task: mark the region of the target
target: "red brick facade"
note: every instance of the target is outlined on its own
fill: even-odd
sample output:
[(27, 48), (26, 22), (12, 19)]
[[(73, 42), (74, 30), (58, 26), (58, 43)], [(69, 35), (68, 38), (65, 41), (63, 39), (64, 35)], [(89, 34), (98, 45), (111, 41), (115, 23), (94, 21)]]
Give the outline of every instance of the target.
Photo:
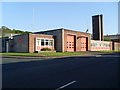
[(112, 42), (108, 41), (101, 41), (95, 40), (91, 40), (91, 51), (101, 51), (108, 50), (112, 50)]
[(39, 34), (29, 34), (29, 45), (28, 43), (29, 47), (29, 51), (30, 53), (35, 52), (35, 38), (46, 38), (53, 39), (53, 36), (51, 35)]
[[(88, 33), (81, 32), (69, 30), (66, 30), (65, 28), (64, 33), (64, 49), (65, 53), (69, 48), (69, 44), (68, 46), (69, 42), (67, 42), (71, 40), (67, 40), (69, 35), (73, 36), (74, 38), (74, 40), (69, 43), (73, 43), (74, 41), (74, 47), (73, 45), (74, 51), (86, 51), (90, 50), (90, 34)], [(68, 38), (71, 39), (71, 37)]]
[[(44, 32), (37, 34), (28, 34), (18, 35), (13, 37), (12, 41), (9, 40), (9, 44), (10, 48), (9, 51), (12, 52), (27, 52), (32, 53), (36, 51), (41, 51), (42, 48), (51, 48), (49, 49), (54, 50), (58, 52), (68, 52), (85, 51), (92, 51), (109, 50), (120, 50), (120, 43), (107, 41), (91, 40), (91, 34), (83, 32), (76, 31), (65, 29), (61, 28), (63, 29), (52, 30), (46, 31), (48, 32)], [(7, 46), (3, 45), (5, 46), (2, 51), (4, 52), (6, 47)], [(42, 46), (42, 41), (44, 41), (43, 45)], [(52, 41), (52, 45), (51, 43)], [(12, 49), (11, 47), (12, 45)]]

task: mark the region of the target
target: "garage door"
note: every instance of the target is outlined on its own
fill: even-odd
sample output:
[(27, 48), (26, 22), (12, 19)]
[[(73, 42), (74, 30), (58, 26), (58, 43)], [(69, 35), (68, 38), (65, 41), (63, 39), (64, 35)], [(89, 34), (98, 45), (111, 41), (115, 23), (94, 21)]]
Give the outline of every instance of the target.
[(87, 50), (86, 47), (87, 49), (86, 37), (81, 37), (80, 40), (81, 45), (80, 43), (81, 47), (80, 45), (81, 48), (81, 51), (86, 51)]
[(74, 50), (74, 35), (67, 35), (67, 51), (69, 52), (73, 52)]

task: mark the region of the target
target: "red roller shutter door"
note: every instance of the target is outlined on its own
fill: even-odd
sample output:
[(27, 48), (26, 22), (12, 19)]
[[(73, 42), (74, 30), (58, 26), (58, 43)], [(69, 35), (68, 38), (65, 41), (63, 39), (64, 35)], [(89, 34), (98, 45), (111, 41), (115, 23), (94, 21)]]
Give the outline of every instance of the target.
[(67, 35), (67, 51), (70, 52), (74, 52), (74, 46), (75, 48), (74, 43), (74, 35)]
[(87, 46), (86, 43), (87, 45), (86, 41), (87, 43), (86, 37), (81, 37), (80, 39), (81, 47), (81, 51), (86, 51), (87, 49), (86, 50)]

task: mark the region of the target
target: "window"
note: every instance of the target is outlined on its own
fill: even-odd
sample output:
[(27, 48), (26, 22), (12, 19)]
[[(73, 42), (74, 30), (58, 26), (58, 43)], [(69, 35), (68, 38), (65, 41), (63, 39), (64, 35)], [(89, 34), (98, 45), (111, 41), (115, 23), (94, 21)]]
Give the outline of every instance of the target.
[(50, 40), (49, 42), (49, 46), (53, 46), (53, 40)]
[(91, 46), (93, 46), (93, 43), (91, 43)]
[(53, 46), (53, 40), (45, 39), (37, 39), (37, 42), (36, 40), (37, 45), (46, 46)]
[(37, 41), (37, 45), (39, 45), (39, 41)]
[(45, 45), (48, 46), (49, 40), (45, 40)]
[(41, 46), (44, 46), (44, 39), (41, 39)]
[(37, 45), (40, 45), (40, 39), (37, 39)]

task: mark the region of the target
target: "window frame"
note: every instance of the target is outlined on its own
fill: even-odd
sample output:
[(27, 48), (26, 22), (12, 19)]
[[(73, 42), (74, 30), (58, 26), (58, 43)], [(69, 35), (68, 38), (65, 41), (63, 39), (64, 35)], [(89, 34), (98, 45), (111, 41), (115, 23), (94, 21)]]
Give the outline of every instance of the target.
[[(36, 46), (36, 51), (40, 51), (41, 50), (37, 50), (37, 46), (42, 47), (40, 46), (44, 47), (48, 46), (49, 47), (53, 47), (54, 49), (54, 39), (52, 38), (37, 38), (36, 36), (36, 43), (35, 48)], [(42, 42), (40, 41), (44, 40), (44, 45), (42, 45)], [(47, 46), (46, 43), (46, 42), (48, 42)], [(38, 42), (39, 40), (39, 44), (38, 46)], [(52, 43), (52, 44), (51, 45), (51, 43)]]

